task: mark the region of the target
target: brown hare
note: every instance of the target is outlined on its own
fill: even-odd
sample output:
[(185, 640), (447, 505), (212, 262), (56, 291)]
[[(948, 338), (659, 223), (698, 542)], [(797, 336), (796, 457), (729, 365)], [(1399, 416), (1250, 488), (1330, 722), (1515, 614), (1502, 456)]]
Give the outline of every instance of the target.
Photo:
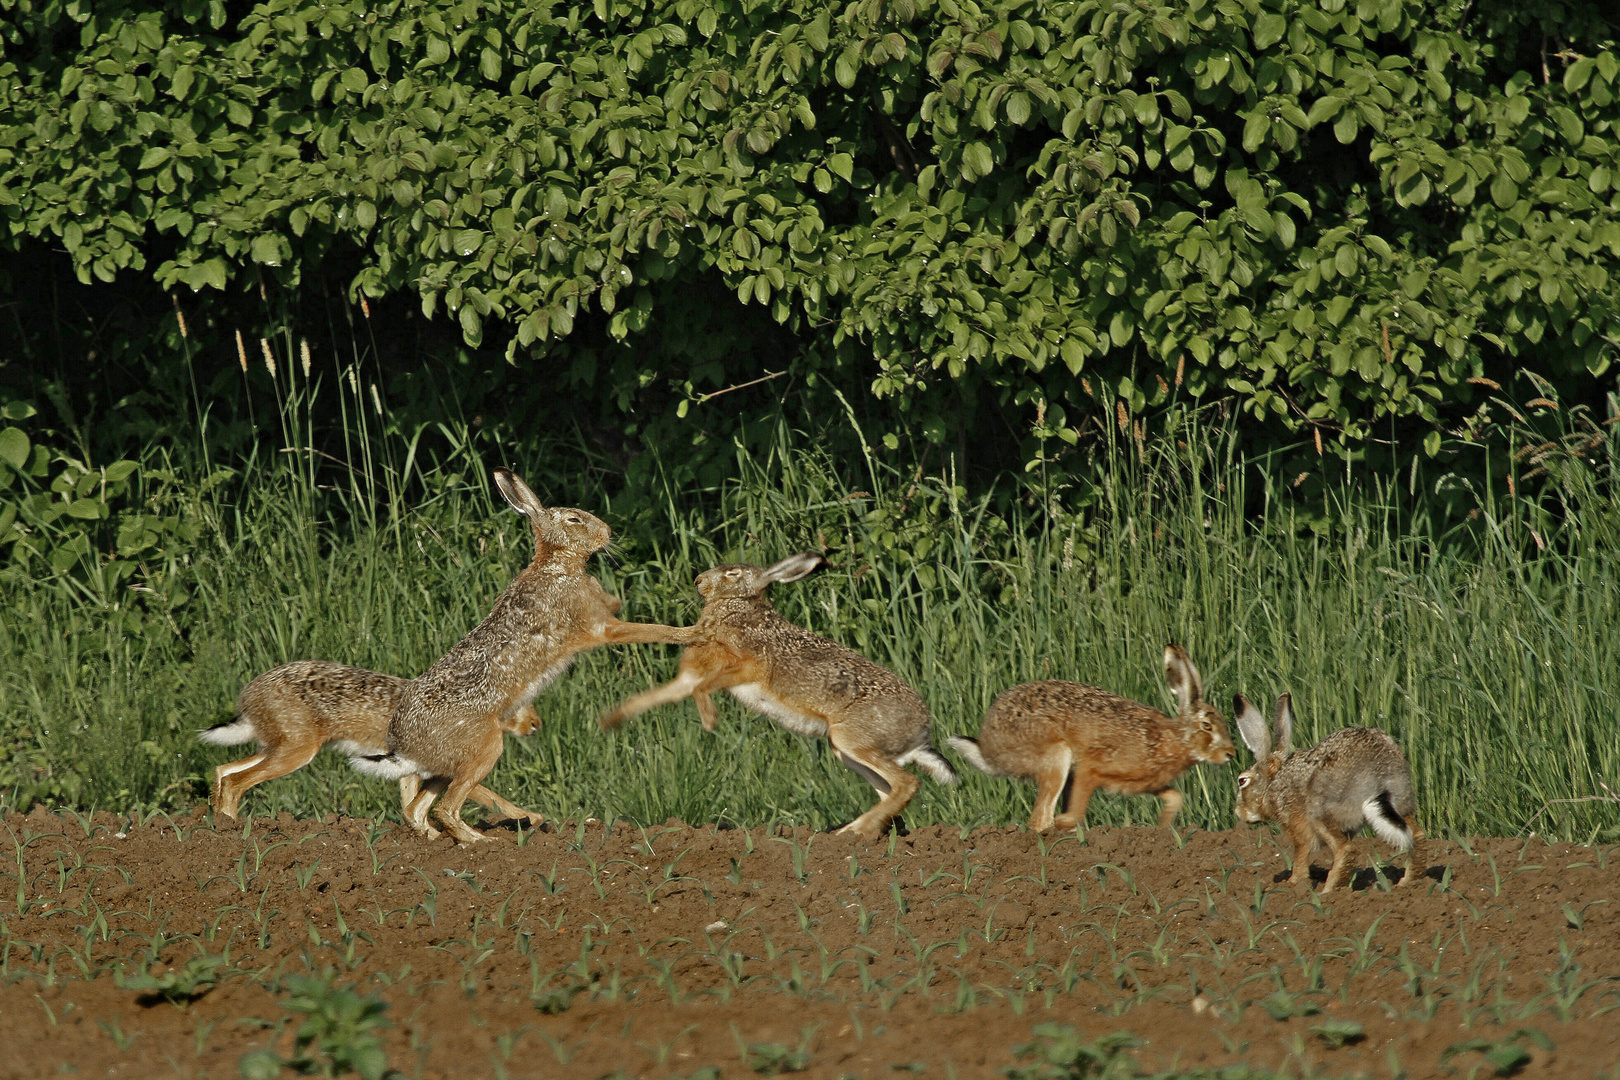
[(930, 744), (930, 716), (924, 701), (904, 679), (847, 648), (785, 620), (764, 596), (771, 583), (798, 581), (825, 563), (821, 555), (807, 551), (787, 558), (767, 569), (745, 564), (718, 566), (699, 575), (695, 585), (705, 604), (673, 681), (630, 698), (600, 718), (605, 730), (655, 706), (693, 697), (705, 730), (713, 730), (718, 719), (711, 693), (728, 689), (736, 699), (797, 734), (828, 737), (840, 760), (881, 794), (878, 804), (839, 831), (873, 839), (882, 836), (919, 789), (920, 783), (904, 766), (916, 764), (942, 784), (954, 783), (956, 774)]
[[(235, 819), (243, 795), (258, 784), (290, 774), (310, 762), (321, 747), (328, 744), (346, 755), (385, 754), (388, 724), (408, 680), (332, 662), (302, 660), (277, 667), (254, 678), (237, 698), (235, 719), (198, 733), (199, 740), (224, 747), (257, 740), (262, 748), (254, 755), (216, 767), (211, 802), (216, 814)], [(468, 797), (507, 816), (539, 822), (542, 816), (522, 809), (480, 785)], [(512, 715), (504, 729), (523, 736), (538, 728), (540, 719), (531, 707)], [(419, 789), (419, 778), (413, 774), (400, 779), (402, 808), (407, 808)]]
[[(1162, 803), (1159, 827), (1169, 826), (1184, 801), (1172, 782), (1195, 762), (1225, 763), (1235, 751), (1222, 716), (1203, 700), (1201, 677), (1181, 646), (1168, 645), (1164, 657), (1166, 679), (1180, 706), (1177, 717), (1085, 684), (1047, 679), (1020, 685), (1001, 693), (990, 706), (977, 739), (956, 736), (946, 741), (983, 773), (1036, 780), (1037, 790), (1028, 829), (1041, 832), (1055, 825), (1068, 830), (1082, 824), (1091, 794), (1099, 788), (1124, 794), (1156, 793)], [(1057, 816), (1057, 805), (1069, 776), (1073, 775), (1066, 811)]]
[(1310, 856), (1318, 839), (1327, 844), (1334, 858), (1321, 892), (1326, 895), (1349, 876), (1354, 855), (1353, 836), (1366, 824), (1397, 852), (1410, 852), (1400, 884), (1409, 884), (1417, 875), (1417, 841), (1424, 837), (1415, 820), (1416, 805), (1409, 764), (1392, 738), (1376, 728), (1356, 727), (1335, 730), (1310, 750), (1291, 750), (1292, 717), (1291, 696), (1285, 692), (1277, 701), (1274, 718), (1275, 740), (1259, 710), (1239, 695), (1233, 699), (1240, 736), (1255, 756), (1255, 765), (1239, 775), (1235, 814), (1245, 822), (1277, 821), (1294, 847), (1290, 884), (1309, 884)]
[(691, 628), (621, 622), (616, 616), (619, 604), (586, 569), (589, 557), (607, 545), (612, 534), (605, 523), (581, 509), (544, 507), (533, 491), (510, 470), (494, 469), (495, 485), (512, 508), (528, 518), (535, 541), (535, 557), (498, 598), (490, 614), (426, 672), (410, 682), (392, 716), (388, 732), (388, 754), (355, 757), (356, 768), (389, 779), (415, 774), (426, 781), (405, 815), (417, 832), (429, 834), (428, 812), (461, 843), (488, 840), (461, 820), (460, 809), (503, 752), (502, 726), (568, 667), (577, 653), (606, 644), (644, 642), (683, 644), (691, 640)]

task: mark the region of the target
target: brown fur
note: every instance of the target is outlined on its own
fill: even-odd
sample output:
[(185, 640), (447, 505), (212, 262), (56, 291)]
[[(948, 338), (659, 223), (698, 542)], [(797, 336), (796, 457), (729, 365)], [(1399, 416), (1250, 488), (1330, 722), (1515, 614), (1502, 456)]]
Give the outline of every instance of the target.
[(606, 644), (638, 642), (687, 643), (689, 629), (619, 621), (617, 600), (607, 594), (585, 567), (590, 556), (607, 545), (611, 535), (608, 525), (581, 509), (543, 507), (531, 489), (508, 470), (496, 469), (495, 482), (510, 505), (530, 519), (536, 555), (497, 600), (489, 616), (408, 687), (392, 717), (387, 738), (393, 761), (374, 770), (383, 775), (397, 775), (404, 768), (428, 779), (406, 813), (418, 832), (428, 833), (427, 811), (460, 842), (487, 840), (460, 820), (460, 808), (502, 753), (501, 725), (531, 703), (537, 693), (564, 671), (578, 653)]
[(706, 602), (673, 681), (630, 698), (600, 718), (603, 728), (611, 728), (652, 707), (692, 696), (706, 731), (714, 728), (718, 717), (710, 694), (729, 689), (739, 700), (799, 734), (828, 737), (843, 763), (872, 785), (882, 796), (878, 804), (842, 830), (873, 840), (884, 834), (921, 785), (904, 766), (916, 762), (943, 782), (954, 782), (954, 774), (930, 745), (930, 715), (920, 696), (904, 679), (849, 649), (781, 618), (764, 595), (771, 582), (798, 580), (822, 564), (821, 556), (804, 552), (767, 569), (741, 564), (716, 567), (697, 577), (697, 589)]
[[(1163, 803), (1159, 826), (1169, 826), (1184, 800), (1172, 782), (1196, 761), (1224, 763), (1234, 751), (1223, 717), (1202, 699), (1202, 680), (1181, 647), (1172, 644), (1165, 651), (1166, 677), (1182, 705), (1174, 719), (1153, 708), (1086, 684), (1053, 680), (1021, 684), (998, 695), (986, 716), (977, 740), (956, 737), (948, 741), (984, 772), (1034, 780), (1038, 787), (1028, 828), (1041, 832), (1055, 825), (1068, 830), (1082, 823), (1091, 795), (1097, 788), (1127, 794), (1155, 793)], [(1072, 774), (1072, 783), (1066, 812), (1057, 815), (1056, 806)]]
[[(1333, 858), (1322, 893), (1327, 894), (1349, 879), (1356, 856), (1354, 836), (1368, 823), (1397, 851), (1409, 849), (1408, 864), (1399, 884), (1408, 884), (1418, 876), (1418, 843), (1424, 836), (1415, 819), (1416, 809), (1410, 767), (1394, 740), (1385, 732), (1368, 726), (1337, 729), (1311, 749), (1291, 750), (1292, 717), (1291, 695), (1284, 693), (1276, 704), (1273, 732), (1268, 732), (1258, 709), (1238, 695), (1233, 705), (1242, 737), (1256, 757), (1256, 764), (1239, 775), (1235, 814), (1244, 822), (1276, 821), (1294, 847), (1290, 883), (1309, 885), (1310, 856), (1319, 840), (1329, 848)], [(1380, 806), (1374, 807), (1378, 822), (1368, 816), (1368, 803), (1381, 801), (1400, 821), (1389, 820)]]
[[(388, 723), (408, 680), (342, 664), (320, 661), (298, 661), (278, 667), (253, 679), (240, 693), (236, 706), (237, 720), (201, 734), (205, 740), (220, 744), (220, 733), (234, 728), (225, 745), (255, 739), (262, 746), (257, 754), (216, 767), (211, 802), (216, 814), (235, 819), (243, 795), (256, 785), (288, 774), (308, 764), (322, 746), (339, 741), (351, 752), (385, 753)], [(541, 821), (540, 815), (523, 810), (480, 785), (469, 795), (473, 800), (510, 817)], [(515, 713), (504, 729), (523, 736), (538, 728), (540, 719), (531, 707)], [(402, 808), (408, 806), (420, 786), (415, 775), (400, 779)]]

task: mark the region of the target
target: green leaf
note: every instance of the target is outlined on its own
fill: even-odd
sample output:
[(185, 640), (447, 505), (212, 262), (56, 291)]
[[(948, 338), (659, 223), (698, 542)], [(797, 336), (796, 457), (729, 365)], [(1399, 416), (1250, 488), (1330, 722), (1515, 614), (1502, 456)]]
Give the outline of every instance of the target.
[(24, 471), (30, 455), (30, 441), (23, 431), (13, 426), (0, 431), (0, 460), (19, 472)]
[(285, 1065), (280, 1057), (268, 1049), (262, 1049), (249, 1052), (240, 1059), (238, 1067), (240, 1075), (246, 1080), (273, 1080), (281, 1074)]
[(281, 264), (281, 249), (279, 238), (272, 234), (261, 234), (253, 239), (250, 248), (250, 255), (254, 262), (266, 265), (277, 266)]
[(962, 158), (964, 172), (968, 174), (970, 179), (987, 176), (994, 170), (994, 159), (989, 146), (982, 142), (971, 142), (963, 149)]
[(1253, 28), (1253, 40), (1256, 50), (1263, 50), (1282, 40), (1287, 32), (1287, 20), (1282, 14), (1268, 13), (1260, 16), (1255, 20)]

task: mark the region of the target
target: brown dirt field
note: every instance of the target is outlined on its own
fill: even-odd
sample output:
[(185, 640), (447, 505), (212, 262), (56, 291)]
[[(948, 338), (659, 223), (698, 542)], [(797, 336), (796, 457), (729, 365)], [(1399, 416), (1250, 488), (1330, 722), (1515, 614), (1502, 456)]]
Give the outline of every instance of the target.
[[(291, 1056), (298, 1019), (286, 1010), (285, 976), (329, 971), (338, 983), (384, 999), (392, 1026), (381, 1033), (389, 1065), (402, 1076), (751, 1076), (793, 1066), (809, 1077), (998, 1077), (1043, 1021), (1073, 1026), (1083, 1041), (1126, 1030), (1144, 1041), (1132, 1052), (1144, 1070), (1213, 1068), (1241, 1063), (1297, 1076), (1497, 1076), (1487, 1052), (1525, 1077), (1620, 1077), (1620, 932), (1620, 851), (1510, 838), (1424, 844), (1421, 876), (1393, 890), (1371, 868), (1359, 872), (1353, 890), (1319, 899), (1280, 880), (1287, 861), (1268, 829), (1187, 833), (1132, 827), (1041, 838), (1015, 829), (928, 827), (877, 845), (805, 830), (574, 824), (534, 831), (494, 828), (498, 842), (470, 849), (416, 839), (394, 822), (276, 818), (213, 825), (202, 809), (183, 819), (31, 815), (4, 820), (10, 850), (0, 853), (0, 1076), (238, 1076), (243, 1054), (266, 1047)], [(199, 952), (222, 958), (218, 982), (179, 1006), (121, 985), (123, 974), (181, 969)], [(1314, 1028), (1350, 1020), (1361, 1035), (1336, 1049)]]

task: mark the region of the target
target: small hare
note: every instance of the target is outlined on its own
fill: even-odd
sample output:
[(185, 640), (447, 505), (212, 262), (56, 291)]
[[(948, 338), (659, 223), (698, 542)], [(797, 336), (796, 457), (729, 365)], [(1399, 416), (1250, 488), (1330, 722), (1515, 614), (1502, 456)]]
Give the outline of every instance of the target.
[[(224, 747), (257, 740), (262, 748), (254, 755), (216, 767), (211, 803), (216, 814), (236, 819), (241, 798), (255, 785), (287, 775), (309, 763), (321, 747), (328, 744), (346, 755), (385, 754), (389, 720), (409, 680), (332, 662), (298, 660), (254, 677), (238, 696), (235, 719), (198, 733), (199, 740)], [(540, 822), (542, 816), (522, 809), (480, 785), (469, 794), (471, 799), (508, 817)], [(531, 707), (515, 713), (504, 729), (523, 736), (537, 729), (541, 720)], [(407, 808), (418, 792), (419, 779), (413, 774), (400, 779), (402, 809)]]
[[(1225, 763), (1235, 752), (1225, 722), (1217, 710), (1203, 700), (1201, 676), (1180, 645), (1167, 645), (1164, 657), (1166, 679), (1180, 706), (1177, 717), (1085, 684), (1053, 680), (1030, 682), (1004, 691), (993, 702), (983, 722), (978, 739), (954, 736), (946, 741), (983, 773), (1036, 780), (1037, 790), (1028, 829), (1042, 832), (1054, 825), (1067, 830), (1082, 824), (1091, 794), (1099, 788), (1125, 794), (1156, 793), (1162, 803), (1159, 827), (1170, 825), (1184, 801), (1172, 782), (1195, 762)], [(1073, 778), (1065, 813), (1056, 815), (1057, 803), (1071, 774)]]
[(713, 731), (718, 718), (710, 693), (725, 688), (739, 701), (799, 735), (828, 737), (841, 762), (869, 783), (881, 796), (879, 803), (841, 830), (873, 841), (883, 835), (921, 786), (905, 766), (916, 764), (941, 784), (954, 783), (956, 774), (930, 744), (930, 716), (924, 701), (904, 679), (850, 650), (785, 620), (764, 596), (771, 583), (798, 581), (826, 563), (820, 554), (805, 552), (787, 558), (767, 569), (744, 564), (719, 566), (702, 573), (695, 582), (705, 604), (673, 681), (631, 697), (599, 719), (605, 730), (653, 707), (692, 696), (705, 729)]
[(1334, 857), (1321, 893), (1327, 894), (1349, 877), (1354, 850), (1352, 837), (1366, 824), (1397, 852), (1410, 852), (1401, 885), (1416, 878), (1416, 841), (1424, 837), (1415, 820), (1416, 807), (1409, 765), (1391, 736), (1370, 726), (1337, 729), (1309, 750), (1292, 751), (1290, 745), (1293, 717), (1290, 694), (1284, 693), (1277, 701), (1274, 719), (1275, 743), (1261, 713), (1240, 695), (1233, 698), (1240, 736), (1255, 756), (1255, 765), (1239, 775), (1235, 814), (1245, 822), (1277, 821), (1294, 846), (1291, 884), (1309, 884), (1310, 856), (1318, 839), (1326, 843)]
[(355, 757), (356, 768), (388, 779), (414, 774), (426, 781), (405, 815), (417, 832), (432, 835), (427, 820), (430, 806), (435, 819), (460, 843), (488, 840), (461, 820), (460, 809), (503, 753), (502, 727), (530, 705), (538, 693), (566, 670), (578, 653), (606, 644), (645, 642), (684, 644), (691, 640), (691, 628), (622, 622), (615, 617), (620, 605), (586, 569), (589, 557), (607, 545), (612, 533), (603, 521), (581, 509), (544, 507), (534, 492), (509, 469), (494, 469), (495, 484), (510, 507), (528, 518), (535, 541), (535, 557), (498, 598), (490, 614), (421, 676), (410, 682), (392, 716), (388, 731), (388, 754)]

